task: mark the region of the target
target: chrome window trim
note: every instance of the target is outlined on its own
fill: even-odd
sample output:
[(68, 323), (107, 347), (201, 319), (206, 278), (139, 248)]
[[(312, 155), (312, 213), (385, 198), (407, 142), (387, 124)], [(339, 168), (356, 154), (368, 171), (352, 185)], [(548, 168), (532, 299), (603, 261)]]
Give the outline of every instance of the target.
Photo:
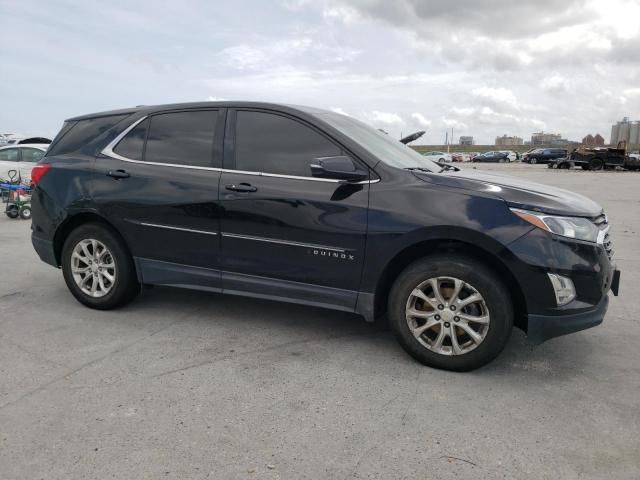
[(133, 123), (112, 140), (101, 152), (103, 154), (110, 157), (125, 161), (140, 163), (147, 163), (141, 161), (133, 160), (122, 156), (114, 152), (113, 150), (122, 139), (133, 129), (139, 124), (149, 117), (145, 115)]
[(276, 239), (270, 238), (236, 234), (224, 232), (222, 232), (222, 236), (225, 237), (234, 238), (272, 243), (309, 248), (316, 248), (318, 249), (334, 251), (342, 253), (346, 253), (350, 249), (313, 244)]
[(331, 179), (290, 175), (278, 174), (264, 172), (246, 171), (213, 167), (207, 167), (154, 162), (144, 161), (131, 159), (117, 154), (113, 150), (122, 139), (133, 129), (139, 124), (150, 117), (146, 115), (136, 121), (124, 130), (109, 143), (100, 153), (106, 156), (125, 162), (148, 165), (154, 165), (168, 167), (212, 171), (218, 172), (233, 173), (244, 175), (292, 179), (332, 183), (359, 184), (371, 184), (379, 182), (379, 178), (372, 180), (365, 180), (357, 182), (347, 182), (343, 180)]
[(145, 222), (133, 222), (143, 226), (159, 228), (186, 232), (203, 234), (216, 236), (219, 233), (209, 231), (192, 229), (186, 228), (167, 225), (149, 223)]

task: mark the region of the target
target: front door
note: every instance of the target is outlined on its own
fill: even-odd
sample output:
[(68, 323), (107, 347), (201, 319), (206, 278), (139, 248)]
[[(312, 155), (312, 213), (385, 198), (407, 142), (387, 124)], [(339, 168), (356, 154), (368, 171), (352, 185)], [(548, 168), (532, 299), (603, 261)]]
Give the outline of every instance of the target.
[(369, 181), (354, 184), (311, 176), (310, 165), (315, 158), (344, 155), (342, 148), (318, 130), (298, 119), (275, 112), (238, 109), (230, 112), (225, 143), (225, 168), (220, 181), (221, 229), (221, 263), (224, 291), (250, 291), (255, 296), (276, 297), (280, 296), (310, 304), (330, 304), (337, 308), (353, 309), (360, 280), (365, 251)]
[(206, 109), (159, 113), (143, 119), (118, 142), (97, 158), (92, 193), (95, 205), (122, 232), (144, 278), (149, 283), (219, 288), (219, 223), (218, 190), (221, 161), (221, 142), (224, 129), (224, 111)]

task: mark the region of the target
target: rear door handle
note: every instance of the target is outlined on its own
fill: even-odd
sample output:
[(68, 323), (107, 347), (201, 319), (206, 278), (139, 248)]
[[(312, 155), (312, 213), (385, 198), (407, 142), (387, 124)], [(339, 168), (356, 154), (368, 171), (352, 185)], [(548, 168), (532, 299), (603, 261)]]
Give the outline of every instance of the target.
[(106, 175), (116, 179), (120, 179), (129, 178), (130, 176), (131, 175), (124, 170), (118, 169), (120, 170), (110, 171)]
[(228, 190), (237, 192), (248, 193), (256, 192), (258, 190), (257, 187), (251, 185), (247, 183), (241, 183), (237, 185), (235, 184), (231, 184), (225, 185), (225, 189)]

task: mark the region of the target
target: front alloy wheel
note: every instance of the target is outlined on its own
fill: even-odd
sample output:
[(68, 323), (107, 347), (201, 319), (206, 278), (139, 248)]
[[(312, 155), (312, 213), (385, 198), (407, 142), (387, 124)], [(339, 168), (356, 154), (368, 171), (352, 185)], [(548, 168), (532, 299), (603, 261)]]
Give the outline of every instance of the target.
[(414, 337), (426, 348), (441, 355), (461, 355), (470, 352), (479, 346), (486, 337), (490, 323), (489, 309), (482, 295), (471, 285), (456, 277), (433, 277), (419, 284), (410, 294), (406, 307), (406, 321)]
[(424, 257), (408, 266), (396, 279), (389, 294), (388, 313), (389, 323), (402, 347), (415, 359), (428, 366), (455, 371), (468, 371), (479, 367), (494, 359), (504, 348), (512, 331), (514, 317), (512, 301), (509, 290), (499, 275), (485, 264), (473, 257), (460, 253), (443, 253)]

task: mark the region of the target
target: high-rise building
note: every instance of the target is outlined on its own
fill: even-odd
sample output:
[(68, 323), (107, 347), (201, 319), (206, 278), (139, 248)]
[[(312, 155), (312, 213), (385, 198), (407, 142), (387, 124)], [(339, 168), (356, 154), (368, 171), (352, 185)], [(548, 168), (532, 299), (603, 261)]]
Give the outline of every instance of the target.
[(459, 144), (462, 145), (474, 145), (474, 140), (473, 136), (460, 136), (459, 139)]
[(635, 145), (640, 144), (640, 121), (630, 121), (628, 117), (624, 117), (623, 120), (612, 126), (610, 144), (615, 146), (619, 141), (624, 141), (629, 145)]
[(496, 137), (495, 142), (495, 146), (508, 146), (523, 145), (523, 138), (516, 136), (507, 136), (506, 134), (501, 137)]

